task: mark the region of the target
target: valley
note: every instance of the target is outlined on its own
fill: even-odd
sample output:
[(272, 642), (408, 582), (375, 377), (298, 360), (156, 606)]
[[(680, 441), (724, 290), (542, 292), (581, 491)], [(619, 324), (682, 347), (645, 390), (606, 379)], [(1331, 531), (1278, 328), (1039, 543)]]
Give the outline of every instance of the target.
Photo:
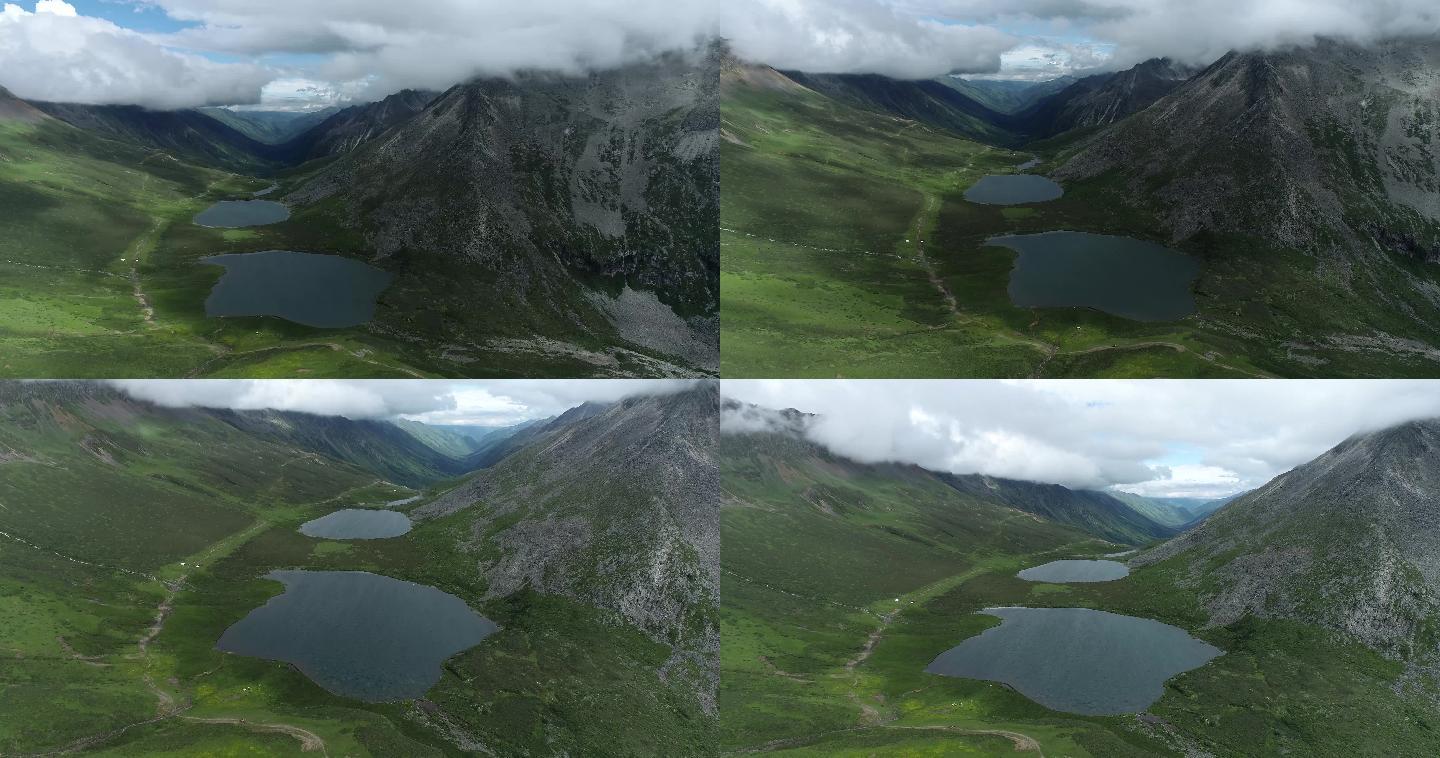
[[(588, 408), (526, 426), (541, 445), (518, 444), (499, 458), (453, 459), (391, 423), (278, 412), (158, 407), (98, 383), (4, 384), (0, 394), (0, 607), (11, 621), (0, 634), (0, 752), (22, 755), (75, 751), (112, 755), (255, 753), (355, 755), (551, 754), (565, 752), (704, 754), (713, 726), (714, 587), (697, 548), (713, 541), (702, 500), (687, 499), (685, 516), (647, 484), (659, 458), (634, 456), (624, 478), (567, 480), (563, 438), (644, 429), (657, 453), (679, 445), (697, 456), (666, 474), (676, 484), (705, 476), (706, 387)], [(573, 545), (607, 567), (603, 573), (550, 563), (528, 546), (545, 523), (567, 523)], [(337, 512), (408, 516), (412, 529), (350, 536), (306, 527)], [(547, 478), (550, 497), (516, 500), (512, 486)], [(484, 438), (467, 442), (442, 426), (431, 429), (451, 446), (482, 453)], [(523, 566), (546, 575), (547, 584), (509, 583), (506, 573)], [(602, 524), (626, 549), (575, 533)], [(483, 504), (463, 494), (467, 487), (485, 489)], [(526, 430), (502, 428), (487, 435), (514, 438)], [(665, 566), (646, 563), (654, 555), (672, 556)], [(612, 730), (615, 721), (635, 724), (636, 730)], [(604, 500), (601, 512), (580, 491)], [(657, 430), (655, 413), (671, 425)]]
[[(993, 110), (973, 88), (868, 75), (811, 75), (730, 59), (722, 72), (722, 268), (725, 345), (722, 364), (726, 377), (1383, 377), (1436, 375), (1434, 292), (1440, 273), (1426, 257), (1438, 229), (1433, 215), (1434, 127), (1423, 104), (1436, 53), (1430, 40), (1398, 40), (1366, 48), (1334, 42), (1273, 54), (1231, 54), (1207, 67), (1189, 68), (1158, 60), (1072, 83), (1019, 110)], [(1074, 267), (1055, 271), (1052, 294), (1034, 296), (1026, 254), (1003, 242), (1061, 235), (1092, 235), (1102, 256), (1079, 260), (1069, 247), (1053, 253)], [(1155, 301), (1143, 309), (1113, 307), (1114, 300), (1134, 296)], [(1168, 255), (1189, 271), (1145, 276), (1145, 267), (1169, 270)], [(1118, 292), (1098, 300), (1093, 289)]]
[[(593, 89), (582, 79), (532, 75), (523, 82), (476, 80), (442, 92), (399, 92), (381, 102), (341, 109), (295, 133), (207, 110), (152, 111), (138, 107), (28, 103), (0, 89), (0, 198), (11, 211), (0, 222), (0, 377), (224, 377), (707, 376), (717, 372), (714, 138), (705, 111), (716, 107), (703, 50), (611, 72)], [(529, 119), (572, 124), (531, 130)], [(633, 96), (641, 90), (670, 93), (657, 101)], [(470, 122), (487, 134), (473, 142)], [(610, 153), (629, 141), (638, 149)]]
[[(794, 416), (763, 431), (738, 421), (721, 439), (722, 555), (722, 754), (1155, 756), (1164, 755), (1419, 755), (1434, 752), (1435, 644), (1407, 610), (1356, 607), (1369, 601), (1333, 601), (1340, 588), (1366, 584), (1335, 536), (1354, 533), (1351, 522), (1310, 511), (1300, 502), (1278, 522), (1329, 535), (1272, 542), (1273, 526), (1256, 530), (1253, 517), (1274, 483), (1232, 502), (1173, 539), (1102, 537), (1078, 520), (1069, 525), (1036, 514), (1050, 510), (1078, 515), (1083, 492), (1065, 502), (995, 480), (983, 488), (956, 488), (951, 477), (904, 463), (857, 463), (804, 438), (808, 422)], [(1276, 552), (1315, 558), (1292, 565), (1329, 573), (1284, 583), (1269, 600), (1229, 601), (1227, 591), (1254, 592), (1288, 564)], [(1354, 619), (1394, 618), (1411, 647), (1368, 643)], [(1330, 454), (1281, 478), (1293, 489), (1311, 487), (1313, 469), (1331, 469)], [(1376, 597), (1434, 597), (1434, 584), (1418, 578)], [(1220, 570), (1189, 547), (1214, 544), (1213, 560), (1234, 562)], [(1414, 476), (1423, 464), (1409, 457), (1388, 462)], [(1428, 554), (1412, 553), (1395, 560), (1412, 567), (1427, 566)], [(1393, 515), (1383, 495), (1350, 493)], [(1369, 435), (1377, 440), (1409, 436), (1403, 427)], [(1152, 500), (1152, 512), (1177, 506)]]

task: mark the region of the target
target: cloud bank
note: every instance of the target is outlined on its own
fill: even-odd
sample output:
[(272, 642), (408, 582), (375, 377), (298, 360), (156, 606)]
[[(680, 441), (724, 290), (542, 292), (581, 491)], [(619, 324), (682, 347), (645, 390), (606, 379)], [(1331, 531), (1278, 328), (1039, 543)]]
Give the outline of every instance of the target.
[(259, 101), (262, 86), (273, 76), (262, 67), (249, 64), (214, 62), (205, 58), (162, 47), (144, 36), (103, 19), (78, 15), (75, 8), (62, 0), (39, 0), (33, 12), (7, 2), (0, 11), (0, 83), (23, 99), (106, 104), (137, 104), (161, 110), (211, 104), (249, 103)]
[[(905, 462), (940, 471), (1053, 483), (1079, 489), (1119, 488), (1144, 495), (1168, 497), (1217, 497), (1256, 486), (1316, 456), (1351, 435), (1418, 418), (1440, 417), (1440, 382), (1412, 381), (964, 381), (776, 381), (726, 380), (721, 387), (726, 397), (772, 409), (787, 408), (818, 414), (804, 434), (837, 454), (863, 462)], [(753, 431), (778, 421), (725, 419), (722, 431)]]
[(1440, 5), (1433, 0), (842, 0), (530, 0), (418, 0), (116, 0), (165, 16), (174, 31), (142, 34), (105, 19), (84, 16), (63, 0), (39, 0), (32, 11), (8, 2), (0, 16), (0, 83), (23, 97), (89, 103), (133, 103), (159, 108), (251, 103), (297, 93), (310, 95), (314, 106), (378, 99), (406, 87), (440, 90), (477, 76), (507, 76), (525, 68), (578, 73), (641, 61), (664, 51), (691, 50), (713, 38), (725, 37), (739, 57), (783, 68), (825, 73), (877, 73), (910, 80), (963, 72), (1030, 79), (1128, 66), (1148, 58), (1166, 56), (1191, 64), (1208, 64), (1229, 50), (1256, 50), (1311, 43), (1320, 36), (1368, 43), (1385, 37), (1440, 34)]
[(354, 419), (389, 419), (406, 417), (434, 424), (501, 426), (552, 416), (586, 402), (611, 403), (631, 396), (668, 394), (682, 391), (694, 385), (688, 380), (532, 380), (456, 381), (422, 380), (118, 380), (110, 383), (137, 398), (169, 407), (201, 407), (246, 410), (268, 409), (338, 416)]
[(1366, 43), (1392, 37), (1440, 34), (1440, 4), (1430, 0), (1146, 0), (894, 0), (912, 15), (956, 18), (1008, 28), (1023, 27), (1034, 36), (1081, 37), (1115, 45), (1110, 67), (1126, 67), (1150, 58), (1167, 57), (1197, 66), (1210, 63), (1230, 51), (1271, 50), (1287, 46), (1308, 45), (1323, 37)]

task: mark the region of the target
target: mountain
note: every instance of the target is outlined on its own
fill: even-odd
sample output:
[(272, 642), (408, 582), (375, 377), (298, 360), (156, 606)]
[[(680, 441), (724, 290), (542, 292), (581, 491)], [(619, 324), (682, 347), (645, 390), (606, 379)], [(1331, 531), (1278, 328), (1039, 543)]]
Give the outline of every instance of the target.
[(221, 107), (201, 107), (198, 111), (258, 141), (268, 144), (280, 144), (300, 135), (338, 111), (337, 107), (331, 107), (310, 111), (275, 111), (240, 109)]
[(407, 121), (421, 111), (440, 94), (435, 92), (407, 89), (388, 96), (377, 102), (348, 107), (331, 113), (321, 120), (313, 122), (304, 131), (292, 135), (282, 148), (289, 161), (298, 164), (308, 160), (350, 152), (362, 144)]
[(1137, 512), (1149, 519), (1172, 529), (1183, 529), (1201, 521), (1213, 512), (1240, 495), (1233, 495), (1218, 499), (1198, 498), (1183, 498), (1147, 497), (1121, 491), (1109, 491), (1105, 493), (1130, 507)]
[(278, 167), (280, 157), (275, 148), (251, 137), (232, 127), (196, 110), (156, 111), (129, 105), (87, 105), (63, 103), (33, 102), (33, 106), (51, 116), (92, 134), (131, 145), (168, 153), (177, 158), (204, 166), (218, 167), (239, 172), (251, 172)]
[(482, 79), (451, 88), (402, 125), (342, 155), (286, 197), (291, 205), (334, 207), (361, 232), (379, 260), (407, 267), (424, 289), (428, 306), (395, 326), (409, 332), (441, 319), (448, 324), (452, 355), (489, 350), (513, 355), (558, 353), (591, 363), (594, 371), (612, 374), (645, 364), (649, 373), (693, 373), (717, 366), (718, 264), (718, 52), (665, 55), (652, 61), (578, 77), (533, 73), (510, 79)]
[(461, 458), (474, 452), (484, 437), (500, 431), (498, 428), (471, 427), (443, 425), (433, 425), (406, 419), (394, 419), (391, 423), (432, 449), (453, 458)]
[(616, 612), (673, 651), (660, 676), (691, 685), (705, 711), (715, 713), (718, 583), (719, 536), (716, 520), (719, 493), (715, 454), (719, 384), (705, 381), (687, 390), (667, 395), (631, 398), (608, 406), (587, 405), (572, 410), (573, 418), (536, 435), (530, 444), (412, 513), (420, 521), (439, 520), (462, 528), (489, 596), (506, 596), (524, 589), (568, 597)]
[(270, 439), (334, 460), (346, 462), (375, 473), (388, 481), (414, 488), (421, 488), (471, 470), (463, 459), (450, 456), (432, 447), (390, 421), (378, 420), (353, 420), (341, 417), (272, 410), (240, 411), (218, 409), (207, 412), (213, 417), (253, 437)]
[(1024, 110), (1038, 101), (1064, 89), (1076, 81), (1075, 77), (1067, 75), (1044, 81), (1013, 80), (970, 79), (957, 75), (947, 75), (937, 80), (996, 112), (1004, 114), (1013, 114)]
[(46, 114), (27, 102), (16, 97), (4, 88), (0, 86), (0, 121), (15, 121), (27, 123), (33, 123), (38, 122), (46, 118)]
[(1016, 118), (1031, 137), (1044, 138), (1074, 129), (1106, 126), (1142, 110), (1174, 90), (1196, 73), (1196, 69), (1164, 58), (1147, 60), (1124, 71), (1087, 76), (1025, 108)]
[(953, 85), (932, 80), (907, 81), (871, 74), (812, 74), (795, 71), (781, 71), (781, 75), (805, 88), (849, 105), (916, 122), (957, 135), (987, 143), (1009, 144), (1017, 139), (1007, 127), (1008, 120), (1006, 116), (972, 98)]
[(1440, 665), (1440, 637), (1435, 626), (1440, 616), (1440, 524), (1436, 518), (1436, 502), (1440, 495), (1440, 420), (1424, 420), (1350, 438), (1324, 454), (1228, 504), (1195, 528), (1133, 560), (1136, 565), (1177, 562), (1192, 576), (1212, 625), (1230, 625), (1246, 617), (1289, 619), (1328, 628), (1390, 656), (1433, 670)]
[[(813, 460), (823, 460), (830, 469), (848, 468), (875, 476), (889, 476), (932, 487), (940, 486), (962, 495), (958, 502), (981, 503), (988, 507), (1021, 512), (1119, 544), (1140, 545), (1175, 535), (1176, 530), (1144, 516), (1108, 493), (1070, 489), (1059, 485), (1013, 480), (980, 475), (960, 475), (930, 471), (914, 465), (890, 464), (872, 466), (851, 461), (827, 451), (807, 437), (807, 429), (815, 422), (815, 416), (791, 409), (772, 411), (727, 400), (724, 411), (729, 429), (765, 433), (741, 438), (745, 446), (772, 452), (775, 460), (766, 465), (798, 470), (814, 465)], [(843, 504), (849, 497), (840, 497), (835, 503), (816, 503), (827, 512)], [(760, 446), (768, 434), (780, 439)], [(799, 456), (802, 462), (787, 460), (792, 456)], [(824, 496), (818, 491), (806, 494), (820, 497)], [(735, 449), (737, 445), (721, 446), (725, 449)]]
[(1000, 503), (1044, 518), (1057, 523), (1069, 525), (1101, 538), (1125, 545), (1142, 545), (1154, 540), (1173, 536), (1176, 530), (1171, 526), (1140, 513), (1110, 493), (1070, 489), (1059, 485), (1011, 480), (980, 475), (958, 475), (944, 474), (939, 477), (951, 487), (974, 498)]
[(1285, 362), (1287, 372), (1363, 375), (1433, 374), (1440, 354), (1440, 303), (1434, 296), (1440, 276), (1440, 142), (1436, 138), (1433, 80), (1440, 69), (1440, 40), (1399, 39), (1362, 46), (1332, 41), (1267, 53), (1229, 53), (1141, 113), (1111, 126), (1064, 155), (1054, 176), (1071, 187), (1095, 189), (1092, 202), (1119, 205), (1137, 216), (1154, 218), (1159, 233), (1200, 253), (1207, 269), (1196, 289), (1213, 302), (1205, 325), (1217, 332), (1270, 342), (1273, 362)]

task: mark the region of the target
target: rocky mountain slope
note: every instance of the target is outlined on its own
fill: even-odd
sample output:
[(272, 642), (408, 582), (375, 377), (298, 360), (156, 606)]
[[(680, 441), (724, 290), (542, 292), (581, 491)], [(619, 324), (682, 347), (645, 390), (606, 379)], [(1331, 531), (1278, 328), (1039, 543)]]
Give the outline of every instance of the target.
[(915, 121), (945, 131), (986, 143), (1005, 144), (1015, 142), (1017, 138), (1008, 127), (1009, 117), (983, 104), (958, 87), (932, 80), (905, 81), (874, 74), (812, 74), (795, 71), (785, 71), (780, 74), (803, 87), (850, 105)]
[[(1076, 153), (1057, 173), (1060, 178), (1084, 178), (1113, 171), (1137, 187), (1148, 181), (1174, 236), (1182, 239), (1203, 231), (1257, 231), (1288, 245), (1307, 247), (1360, 242), (1373, 250), (1377, 236), (1434, 233), (1433, 222), (1440, 217), (1440, 188), (1436, 176), (1440, 148), (1434, 144), (1437, 114), (1432, 98), (1440, 78), (1440, 42), (1406, 40), (1361, 47), (1332, 42), (1275, 53), (1231, 53), (1195, 76), (1147, 111), (1112, 128)], [(1412, 239), (1415, 258), (1428, 257), (1427, 237)]]
[(616, 612), (674, 651), (661, 676), (693, 680), (705, 709), (713, 714), (718, 644), (718, 472), (715, 461), (719, 386), (714, 382), (703, 382), (676, 394), (636, 398), (579, 412), (582, 418), (535, 436), (528, 445), (449, 492), (413, 512), (417, 520), (446, 519), (469, 532), (468, 544), (491, 597), (504, 597), (522, 589), (561, 595)]
[(1111, 124), (1142, 110), (1171, 92), (1196, 73), (1196, 69), (1165, 59), (1151, 59), (1126, 70), (1084, 77), (1023, 110), (1017, 117), (1021, 129), (1033, 138), (1043, 138), (1078, 128), (1096, 127)]
[(203, 107), (196, 110), (217, 120), (256, 140), (269, 144), (279, 144), (289, 141), (317, 125), (338, 111), (334, 106), (312, 111), (277, 111), (241, 109), (222, 107)]
[(1181, 536), (1134, 559), (1139, 566), (1171, 560), (1187, 565), (1190, 578), (1204, 600), (1211, 624), (1226, 625), (1248, 616), (1299, 620), (1329, 628), (1393, 657), (1434, 668), (1440, 660), (1440, 494), (1440, 420), (1426, 420), (1353, 437), (1320, 456), (1236, 500)]
[(1070, 489), (1059, 485), (1012, 480), (979, 475), (957, 475), (943, 474), (941, 479), (955, 489), (972, 497), (999, 503), (1063, 524), (1073, 526), (1094, 535), (1120, 544), (1137, 545), (1172, 536), (1175, 530), (1136, 511), (1108, 493)]
[(388, 96), (381, 101), (348, 107), (327, 116), (284, 143), (282, 150), (288, 161), (297, 164), (309, 160), (349, 152), (390, 129), (404, 123), (421, 111), (438, 96), (437, 92), (408, 89)]
[(47, 117), (45, 113), (27, 102), (16, 97), (4, 88), (0, 86), (0, 122), (5, 120), (32, 123), (40, 121)]
[(1059, 92), (1077, 81), (1075, 77), (1067, 75), (1044, 81), (968, 79), (951, 74), (937, 80), (996, 112), (1006, 114), (1020, 113), (1039, 101)]
[(432, 299), (465, 306), (467, 323), (453, 323), (454, 355), (487, 348), (520, 352), (568, 351), (579, 355), (593, 345), (630, 344), (677, 366), (708, 371), (718, 365), (718, 51), (670, 55), (642, 64), (577, 78), (533, 73), (510, 79), (484, 79), (453, 87), (404, 124), (342, 156), (285, 198), (294, 205), (338, 204), (348, 223), (362, 230), (378, 259), (437, 259), (430, 269), (449, 268), (428, 282)]

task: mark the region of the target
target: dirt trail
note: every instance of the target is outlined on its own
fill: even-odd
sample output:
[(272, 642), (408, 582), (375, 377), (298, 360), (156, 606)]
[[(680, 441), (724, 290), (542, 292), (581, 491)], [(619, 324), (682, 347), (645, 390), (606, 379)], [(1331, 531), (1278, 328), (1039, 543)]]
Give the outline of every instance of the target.
[(255, 731), (279, 733), (289, 735), (300, 742), (302, 752), (311, 752), (318, 751), (328, 756), (328, 752), (323, 739), (313, 732), (296, 726), (279, 723), (271, 723), (251, 722), (242, 718), (232, 717), (207, 717), (183, 716), (184, 720), (202, 723), (234, 725), (242, 726)]

